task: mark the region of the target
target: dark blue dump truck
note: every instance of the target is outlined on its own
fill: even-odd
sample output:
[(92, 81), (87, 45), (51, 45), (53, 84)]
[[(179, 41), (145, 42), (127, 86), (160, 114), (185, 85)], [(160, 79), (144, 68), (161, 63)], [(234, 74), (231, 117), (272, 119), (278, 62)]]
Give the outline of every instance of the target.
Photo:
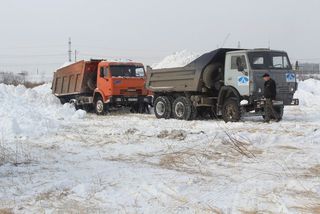
[(262, 77), (264, 73), (269, 73), (272, 79), (276, 80), (277, 92), (276, 101), (273, 102), (274, 108), (282, 118), (283, 114), (283, 109), (285, 105), (298, 105), (300, 100), (292, 98), (297, 88), (296, 75), (292, 68), (289, 58), (286, 52), (267, 49), (253, 49), (249, 50), (237, 49), (218, 49), (201, 56), (184, 67), (160, 69), (156, 69), (148, 68), (146, 87), (154, 93), (154, 111), (157, 118), (163, 118), (167, 119), (172, 118), (188, 120), (192, 120), (199, 116), (221, 117), (227, 122), (238, 122), (242, 116), (256, 115), (261, 116), (265, 116), (264, 107), (265, 100), (264, 95), (264, 81)]

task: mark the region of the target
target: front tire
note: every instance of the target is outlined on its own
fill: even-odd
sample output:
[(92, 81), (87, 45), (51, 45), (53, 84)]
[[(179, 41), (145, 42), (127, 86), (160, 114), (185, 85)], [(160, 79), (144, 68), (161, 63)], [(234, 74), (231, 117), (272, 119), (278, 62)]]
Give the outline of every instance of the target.
[(171, 107), (171, 103), (169, 98), (165, 96), (160, 96), (158, 97), (157, 97), (154, 103), (154, 110), (155, 114), (158, 119), (164, 118), (165, 119), (169, 119), (171, 116), (172, 109)]
[(237, 122), (239, 121), (241, 117), (241, 113), (239, 105), (236, 99), (229, 98), (224, 102), (222, 110), (222, 115), (223, 119), (226, 123), (229, 122)]
[(182, 97), (178, 97), (173, 103), (173, 115), (175, 119), (184, 120), (190, 120), (193, 112), (192, 110), (193, 110), (191, 101), (186, 97), (180, 96)]
[(275, 118), (272, 114), (271, 119), (276, 119), (278, 122), (282, 120), (284, 109), (284, 107), (282, 106), (276, 106), (275, 105), (274, 110), (277, 114), (278, 118)]
[(106, 105), (104, 103), (102, 98), (100, 97), (96, 100), (95, 105), (95, 111), (97, 115), (104, 115), (106, 112)]

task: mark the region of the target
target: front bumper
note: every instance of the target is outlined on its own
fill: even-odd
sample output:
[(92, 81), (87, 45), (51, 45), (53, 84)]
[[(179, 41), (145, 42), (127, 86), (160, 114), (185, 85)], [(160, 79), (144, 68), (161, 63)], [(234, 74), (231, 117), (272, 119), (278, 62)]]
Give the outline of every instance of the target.
[(146, 103), (152, 105), (152, 96), (140, 96), (136, 97), (118, 96), (113, 96), (109, 98), (108, 103), (122, 105), (126, 106), (137, 103)]
[(287, 105), (293, 106), (294, 105), (299, 105), (299, 99), (292, 99), (291, 103)]
[[(273, 101), (273, 106), (290, 106), (299, 105), (299, 99), (292, 99), (291, 103), (287, 104), (283, 104), (285, 103), (282, 101), (276, 101), (278, 100)], [(264, 107), (266, 102), (266, 99), (263, 99), (255, 101), (255, 106), (258, 108)]]

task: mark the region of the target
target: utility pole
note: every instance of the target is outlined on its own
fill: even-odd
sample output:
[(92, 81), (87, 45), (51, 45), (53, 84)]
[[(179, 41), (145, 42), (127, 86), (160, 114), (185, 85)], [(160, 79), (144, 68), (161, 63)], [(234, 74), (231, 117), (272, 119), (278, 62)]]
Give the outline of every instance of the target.
[(69, 62), (71, 62), (72, 58), (71, 60), (72, 56), (71, 43), (71, 37), (69, 37), (69, 42), (68, 43), (69, 47), (68, 54), (69, 58)]
[(241, 44), (239, 40), (238, 42), (238, 48), (240, 49), (241, 48)]
[(75, 58), (75, 62), (77, 62), (77, 51), (76, 49), (74, 54), (75, 56), (74, 55)]
[(229, 38), (231, 34), (232, 33), (228, 33), (220, 47), (221, 48), (223, 48)]

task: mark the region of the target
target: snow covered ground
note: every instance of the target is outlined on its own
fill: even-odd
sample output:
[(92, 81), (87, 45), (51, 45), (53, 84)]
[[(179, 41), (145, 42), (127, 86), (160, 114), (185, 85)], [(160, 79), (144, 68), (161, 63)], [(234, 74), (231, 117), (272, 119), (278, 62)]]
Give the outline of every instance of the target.
[(301, 99), (300, 107), (286, 107), (284, 119), (279, 123), (263, 124), (261, 117), (244, 118), (242, 122), (226, 124), (218, 120), (198, 121), (158, 120), (152, 115), (127, 114), (123, 112), (100, 117), (80, 111), (75, 111), (70, 105), (62, 105), (50, 92), (50, 85), (45, 85), (32, 89), (0, 85), (0, 212), (11, 211), (18, 213), (248, 213), (320, 213), (320, 81), (310, 79), (299, 84), (299, 90), (295, 95)]

